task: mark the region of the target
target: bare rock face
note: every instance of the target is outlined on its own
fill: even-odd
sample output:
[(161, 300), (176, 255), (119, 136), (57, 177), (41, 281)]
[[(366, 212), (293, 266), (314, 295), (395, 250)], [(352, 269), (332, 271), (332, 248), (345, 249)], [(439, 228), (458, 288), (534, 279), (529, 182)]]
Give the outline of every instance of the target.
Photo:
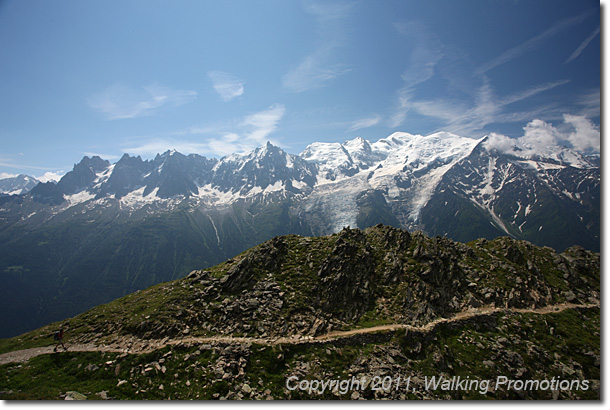
[(370, 248), (366, 243), (364, 236), (358, 231), (359, 235), (355, 235), (355, 240), (360, 240), (363, 247), (348, 242), (344, 239), (350, 236), (349, 231), (343, 231), (339, 237), (329, 257), (322, 262), (318, 275), (321, 280), (317, 288), (323, 301), (321, 306), (324, 311), (334, 313), (339, 320), (352, 321), (360, 317), (370, 308), (375, 296), (376, 262)]

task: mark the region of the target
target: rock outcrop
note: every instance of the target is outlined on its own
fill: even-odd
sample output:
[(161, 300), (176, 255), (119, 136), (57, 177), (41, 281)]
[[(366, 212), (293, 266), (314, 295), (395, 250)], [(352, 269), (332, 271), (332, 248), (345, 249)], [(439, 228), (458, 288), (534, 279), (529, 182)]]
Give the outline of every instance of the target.
[(313, 336), (358, 325), (386, 323), (421, 325), (471, 309), (484, 307), (537, 308), (564, 302), (586, 304), (599, 302), (599, 255), (576, 246), (559, 255), (549, 248), (539, 248), (527, 242), (502, 237), (493, 241), (479, 240), (465, 245), (442, 237), (428, 238), (420, 232), (411, 233), (386, 226), (377, 226), (363, 231), (349, 228), (328, 237), (312, 238), (291, 235), (272, 239), (216, 267), (192, 272), (182, 280), (159, 285), (126, 297), (117, 302), (94, 309), (86, 314), (87, 321), (73, 321), (72, 326), (83, 342), (93, 341), (100, 334), (132, 335), (144, 339), (201, 335), (228, 334), (257, 337)]

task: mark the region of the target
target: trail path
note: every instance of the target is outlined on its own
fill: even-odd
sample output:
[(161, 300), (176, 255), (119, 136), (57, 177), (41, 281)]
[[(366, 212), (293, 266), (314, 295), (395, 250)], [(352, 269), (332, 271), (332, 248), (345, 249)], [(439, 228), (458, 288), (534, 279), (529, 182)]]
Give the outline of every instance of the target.
[[(68, 346), (69, 351), (85, 352), (89, 351), (114, 352), (137, 354), (150, 352), (167, 345), (206, 343), (212, 343), (216, 342), (245, 344), (250, 343), (268, 345), (312, 343), (320, 343), (328, 340), (345, 338), (353, 335), (406, 329), (417, 331), (429, 331), (439, 324), (465, 320), (475, 316), (483, 316), (498, 312), (530, 313), (543, 315), (557, 313), (567, 309), (582, 308), (592, 308), (599, 307), (599, 304), (580, 304), (564, 303), (556, 305), (552, 305), (536, 309), (531, 309), (484, 307), (463, 311), (449, 318), (440, 318), (421, 326), (417, 326), (402, 324), (390, 324), (345, 331), (335, 331), (315, 337), (309, 336), (296, 336), (277, 338), (235, 337), (231, 336), (191, 337), (171, 340), (155, 341), (141, 341), (130, 348), (89, 344), (77, 344)], [(52, 346), (32, 348), (0, 354), (0, 365), (12, 362), (25, 362), (32, 358), (40, 355), (53, 353), (53, 344)]]

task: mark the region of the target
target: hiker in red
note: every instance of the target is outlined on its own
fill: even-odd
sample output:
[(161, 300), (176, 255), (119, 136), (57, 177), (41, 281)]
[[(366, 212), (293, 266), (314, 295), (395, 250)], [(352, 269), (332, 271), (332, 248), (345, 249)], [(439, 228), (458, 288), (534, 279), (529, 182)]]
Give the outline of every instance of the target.
[(55, 332), (54, 336), (54, 340), (58, 342), (54, 348), (54, 352), (57, 352), (57, 349), (60, 344), (63, 348), (65, 352), (66, 351), (68, 350), (63, 343), (63, 341), (64, 331), (61, 327), (59, 331)]

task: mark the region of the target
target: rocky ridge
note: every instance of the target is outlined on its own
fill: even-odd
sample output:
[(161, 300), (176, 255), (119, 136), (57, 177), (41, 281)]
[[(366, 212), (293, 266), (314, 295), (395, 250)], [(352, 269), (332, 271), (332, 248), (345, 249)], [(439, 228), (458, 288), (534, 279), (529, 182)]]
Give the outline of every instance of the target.
[[(337, 234), (316, 238), (291, 235), (274, 238), (213, 268), (194, 271), (181, 280), (160, 284), (93, 309), (68, 321), (70, 343), (99, 344), (124, 352), (68, 352), (64, 369), (105, 379), (104, 397), (124, 398), (291, 399), (304, 398), (387, 399), (532, 398), (599, 398), (600, 357), (599, 296), (600, 256), (577, 246), (560, 253), (508, 238), (462, 244), (440, 237), (432, 238), (383, 225), (363, 230), (346, 228)], [(446, 391), (426, 389), (426, 378), (435, 375), (493, 379), (500, 374), (513, 379), (549, 379), (556, 377), (591, 381), (589, 390), (523, 391), (503, 388), (483, 394), (476, 391)], [(286, 380), (292, 376), (300, 380), (366, 378), (370, 382), (362, 389), (328, 391), (320, 395), (286, 389)], [(14, 351), (20, 344), (45, 345), (56, 324), (8, 341)], [(374, 377), (412, 379), (411, 389), (372, 389)], [(42, 364), (24, 366), (8, 364), (6, 378)], [(324, 337), (330, 332), (364, 329), (338, 337)], [(584, 306), (565, 305), (565, 310), (552, 310), (565, 302)], [(100, 391), (84, 392), (89, 398)]]
[(225, 335), (278, 338), (287, 335), (315, 336), (332, 331), (360, 326), (390, 323), (421, 326), (439, 318), (447, 318), (469, 309), (482, 307), (535, 308), (562, 303), (599, 303), (599, 255), (575, 246), (558, 255), (551, 248), (539, 248), (529, 243), (504, 237), (492, 241), (480, 240), (462, 244), (442, 237), (428, 238), (420, 232), (410, 233), (400, 229), (380, 225), (364, 230), (346, 228), (337, 234), (316, 238), (292, 235), (277, 237), (210, 269), (193, 271), (183, 279), (154, 286), (93, 309), (70, 321), (73, 332), (78, 335), (79, 342), (88, 343), (103, 335), (129, 335), (144, 339), (161, 339), (169, 337)]
[[(227, 334), (268, 337), (280, 337), (287, 334), (314, 336), (366, 322), (422, 325), (438, 318), (449, 317), (467, 309), (488, 306), (494, 307), (535, 308), (563, 302), (580, 303), (595, 303), (599, 301), (599, 255), (574, 246), (560, 255), (549, 248), (540, 248), (523, 241), (501, 238), (491, 241), (481, 240), (464, 245), (441, 237), (429, 238), (418, 232), (412, 233), (391, 227), (377, 226), (366, 230), (348, 229), (327, 237), (313, 238), (294, 236), (277, 237), (210, 270), (194, 271), (181, 281), (161, 285), (128, 297), (121, 304), (122, 308), (162, 298), (165, 308), (149, 318), (135, 314), (100, 326), (105, 333), (129, 333), (145, 339), (156, 339), (184, 334)], [(95, 309), (86, 314), (89, 324), (98, 322), (92, 315)]]

